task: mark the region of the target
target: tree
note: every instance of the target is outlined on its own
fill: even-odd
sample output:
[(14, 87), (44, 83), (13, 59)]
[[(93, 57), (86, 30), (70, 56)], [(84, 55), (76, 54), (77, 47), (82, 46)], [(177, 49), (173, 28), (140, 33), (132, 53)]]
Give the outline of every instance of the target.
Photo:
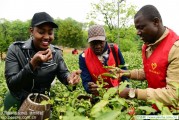
[(7, 51), (9, 45), (12, 41), (12, 38), (9, 33), (10, 27), (10, 22), (5, 19), (0, 19), (0, 59), (3, 59), (3, 53)]
[[(135, 8), (137, 7), (132, 5), (128, 6), (127, 6), (126, 2), (122, 0), (100, 0), (100, 2), (98, 3), (92, 3), (92, 10), (88, 15), (88, 19), (97, 20), (97, 22), (102, 22), (104, 23), (106, 27), (107, 37), (109, 42), (118, 42), (116, 41), (120, 38), (125, 39), (126, 35), (127, 35), (127, 31), (130, 29), (131, 21), (132, 20), (135, 13)], [(118, 15), (121, 15), (120, 16), (119, 21), (119, 26), (118, 23)], [(118, 14), (118, 10), (119, 10), (119, 14)], [(119, 4), (119, 8), (118, 6)], [(119, 35), (120, 33), (120, 37)]]
[(0, 19), (0, 54), (1, 60), (3, 56), (2, 56), (4, 52), (6, 52), (10, 44), (15, 41), (24, 41), (28, 39), (29, 37), (29, 32), (28, 30), (30, 21), (23, 22), (19, 20), (11, 21), (9, 21), (5, 19)]
[(83, 38), (82, 23), (80, 23), (76, 21), (71, 18), (68, 18), (62, 21), (61, 22), (59, 25), (58, 35), (59, 43), (59, 44), (64, 46), (76, 48), (82, 46), (83, 46), (84, 43)]
[(59, 27), (62, 22), (63, 20), (59, 18), (56, 19), (54, 19), (55, 23), (58, 25), (58, 29), (57, 27), (54, 31), (54, 39), (52, 43), (52, 44), (57, 45), (59, 45), (59, 34), (58, 36), (59, 32), (59, 29), (62, 29), (60, 28)]
[(13, 41), (24, 41), (28, 39), (30, 35), (29, 30), (30, 25), (30, 21), (28, 21), (24, 22), (19, 20), (14, 20), (16, 21), (12, 21), (11, 24), (9, 33), (12, 38), (13, 36)]

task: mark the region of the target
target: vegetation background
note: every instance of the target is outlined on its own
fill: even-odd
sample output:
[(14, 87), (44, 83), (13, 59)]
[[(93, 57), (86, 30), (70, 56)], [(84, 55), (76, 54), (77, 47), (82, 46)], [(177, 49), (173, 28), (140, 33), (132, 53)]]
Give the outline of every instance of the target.
[[(128, 65), (129, 63), (128, 69), (135, 69), (142, 68), (141, 52), (141, 48), (142, 42), (136, 34), (135, 28), (133, 24), (133, 17), (136, 12), (135, 6), (126, 4), (125, 1), (119, 0), (117, 1), (118, 5), (112, 0), (109, 2), (105, 2), (105, 0), (100, 0), (100, 2), (96, 4), (91, 4), (93, 10), (87, 15), (87, 19), (91, 21), (87, 23), (82, 23), (75, 20), (71, 18), (64, 19), (55, 19), (55, 22), (59, 25), (59, 29), (55, 29), (55, 39), (53, 43), (58, 46), (63, 50), (64, 58), (70, 71), (74, 70), (79, 69), (78, 60), (78, 55), (72, 55), (71, 52), (73, 48), (77, 48), (80, 54), (88, 45), (87, 40), (87, 31), (88, 27), (99, 22), (104, 24), (106, 32), (108, 42), (118, 44), (123, 54), (125, 60)], [(90, 99), (85, 100), (83, 99), (76, 99), (81, 95), (88, 96), (92, 96), (85, 92), (83, 88), (81, 82), (77, 87), (75, 91), (71, 92), (56, 80), (57, 82), (53, 86), (51, 90), (51, 99), (53, 102), (53, 107), (51, 119), (54, 120), (60, 119), (69, 120), (92, 120), (96, 119), (101, 120), (125, 120), (134, 119), (136, 115), (143, 115), (150, 114), (154, 111), (149, 104), (144, 101), (136, 100), (127, 100), (120, 98), (115, 94), (117, 90), (112, 89), (106, 92), (101, 88), (102, 94), (98, 97), (99, 101), (93, 104)], [(4, 65), (5, 55), (7, 51), (9, 45), (16, 41), (26, 41), (29, 37), (29, 32), (30, 20), (24, 21), (18, 20), (12, 21), (2, 18), (0, 20), (0, 83), (0, 116), (3, 116), (3, 102), (5, 94), (8, 91), (4, 75)], [(157, 104), (162, 112), (159, 114), (165, 115), (169, 115), (176, 114), (178, 111), (170, 111), (160, 103)], [(130, 86), (136, 88), (146, 88), (148, 83), (144, 82), (136, 81), (131, 80)], [(124, 83), (118, 90), (122, 90), (129, 83)], [(14, 111), (13, 107), (11, 111)]]

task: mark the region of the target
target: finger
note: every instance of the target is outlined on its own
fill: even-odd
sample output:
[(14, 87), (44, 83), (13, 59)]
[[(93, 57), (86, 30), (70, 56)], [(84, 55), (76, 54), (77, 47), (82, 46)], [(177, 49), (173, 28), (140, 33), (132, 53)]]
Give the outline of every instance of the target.
[(46, 52), (46, 56), (51, 56), (52, 55), (52, 51), (49, 49), (47, 49)]
[(78, 84), (80, 81), (80, 77), (76, 76), (70, 80), (69, 83), (75, 85), (73, 84)]
[(92, 82), (88, 82), (88, 87), (90, 88), (94, 87), (91, 85), (95, 84)]
[(78, 80), (75, 80), (73, 84), (75, 85), (79, 83), (80, 81), (80, 79), (76, 79)]
[(73, 72), (71, 72), (77, 75), (81, 74), (82, 71), (81, 70), (77, 70)]
[(91, 91), (89, 92), (93, 93), (97, 93), (98, 92), (97, 89), (93, 89), (95, 88), (91, 89)]
[(90, 87), (93, 88), (97, 89), (99, 87), (97, 85), (94, 85)]
[[(46, 50), (46, 52), (43, 54), (43, 60), (45, 62), (52, 59), (52, 53), (51, 50)], [(47, 52), (47, 53), (46, 52)], [(46, 54), (45, 53), (46, 53)]]
[(52, 54), (51, 53), (46, 55), (47, 60), (53, 59), (52, 58)]
[(77, 74), (73, 72), (72, 74), (71, 72), (71, 78), (74, 79), (79, 79), (80, 78), (79, 74)]
[(77, 74), (81, 74), (82, 70), (77, 70)]
[(48, 48), (47, 50), (37, 52), (40, 54), (45, 55), (49, 52)]
[(98, 88), (98, 85), (94, 83), (91, 85), (91, 87), (96, 88)]
[(80, 80), (73, 80), (69, 81), (70, 84), (74, 85), (78, 84)]
[(94, 82), (88, 82), (88, 86), (89, 84), (90, 86), (94, 84)]

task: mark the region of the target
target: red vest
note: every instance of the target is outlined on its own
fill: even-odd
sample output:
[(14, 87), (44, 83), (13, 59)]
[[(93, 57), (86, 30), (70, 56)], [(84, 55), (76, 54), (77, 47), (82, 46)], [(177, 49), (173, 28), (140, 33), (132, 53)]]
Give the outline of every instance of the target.
[[(168, 64), (168, 58), (169, 52), (174, 43), (179, 39), (179, 38), (173, 31), (169, 29), (169, 33), (161, 42), (153, 52), (151, 56), (148, 58), (146, 58), (146, 51), (145, 53), (147, 46), (145, 45), (143, 45), (142, 51), (142, 55), (144, 68), (145, 76), (148, 82), (148, 87), (156, 89), (157, 88), (161, 88), (166, 87), (166, 75)], [(153, 104), (152, 107), (158, 111), (160, 111), (159, 110), (155, 104)], [(170, 106), (169, 107), (170, 109)]]
[(148, 58), (146, 58), (146, 51), (145, 53), (147, 46), (145, 45), (143, 46), (142, 51), (143, 64), (144, 66), (145, 76), (148, 82), (148, 87), (156, 89), (157, 88), (161, 88), (166, 87), (166, 73), (168, 65), (168, 58), (169, 52), (174, 43), (178, 40), (178, 36), (171, 30), (169, 28), (169, 33), (161, 42), (156, 48), (153, 52), (151, 56)]
[[(104, 68), (103, 68), (104, 66), (99, 60), (97, 56), (94, 53), (91, 48), (89, 48), (84, 52), (85, 54), (85, 59), (86, 65), (88, 69), (88, 71), (89, 71), (93, 81), (94, 82), (96, 83), (97, 79), (97, 77), (103, 73), (105, 73), (108, 71)], [(117, 80), (111, 78), (102, 76), (104, 81), (108, 83), (108, 85), (104, 87), (108, 88), (112, 87), (120, 85), (119, 84), (119, 80), (115, 79)], [(109, 46), (110, 50), (109, 57), (107, 62), (108, 66), (115, 66), (116, 63), (115, 62), (114, 56), (113, 56), (111, 48)], [(119, 58), (118, 56), (118, 49), (117, 45), (114, 45), (114, 47), (117, 57), (118, 58)], [(120, 63), (119, 59), (118, 60), (119, 65)]]

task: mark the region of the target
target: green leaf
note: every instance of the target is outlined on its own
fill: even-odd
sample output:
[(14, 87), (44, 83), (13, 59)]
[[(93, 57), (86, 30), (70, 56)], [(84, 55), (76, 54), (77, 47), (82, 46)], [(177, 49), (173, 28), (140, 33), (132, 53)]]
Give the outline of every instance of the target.
[(111, 66), (103, 66), (103, 68), (111, 69), (115, 69), (117, 67)]
[(102, 76), (110, 77), (116, 79), (118, 77), (116, 75), (108, 73), (103, 73)]
[(49, 101), (44, 100), (40, 102), (41, 105), (45, 105), (49, 104)]
[(81, 113), (82, 113), (86, 110), (85, 109), (81, 107), (77, 110)]
[(117, 89), (116, 87), (111, 87), (113, 88), (109, 88), (105, 94), (103, 95), (103, 99), (106, 100), (108, 100), (111, 95), (112, 97), (115, 93), (116, 95)]
[(129, 65), (130, 64), (126, 64), (122, 65), (117, 66), (120, 68), (124, 67), (128, 67)]
[(114, 111), (109, 111), (102, 113), (104, 114), (99, 114), (101, 115), (96, 118), (98, 120), (116, 120), (116, 118), (120, 115), (121, 111), (120, 111), (112, 110)]
[(162, 111), (164, 105), (163, 104), (163, 103), (156, 101), (156, 104), (159, 110)]
[(122, 73), (122, 76), (129, 76), (131, 74), (128, 72), (124, 72), (126, 73)]
[(118, 88), (119, 93), (124, 90), (129, 83), (130, 82), (124, 81), (126, 82), (120, 82), (120, 84)]
[(170, 111), (168, 107), (163, 107), (163, 110), (161, 112), (162, 115), (173, 115)]
[(148, 114), (149, 114), (153, 112), (156, 112), (156, 110), (151, 107), (147, 106), (139, 106), (138, 109), (143, 110), (145, 110), (147, 115)]
[(118, 101), (121, 105), (125, 106), (126, 100), (123, 98), (119, 98)]
[(89, 113), (93, 116), (104, 108), (109, 102), (110, 101), (105, 100), (101, 100), (101, 101), (94, 105), (92, 109), (91, 108), (91, 113)]
[(179, 88), (179, 84), (176, 82), (171, 82), (170, 84), (176, 87), (177, 88)]

